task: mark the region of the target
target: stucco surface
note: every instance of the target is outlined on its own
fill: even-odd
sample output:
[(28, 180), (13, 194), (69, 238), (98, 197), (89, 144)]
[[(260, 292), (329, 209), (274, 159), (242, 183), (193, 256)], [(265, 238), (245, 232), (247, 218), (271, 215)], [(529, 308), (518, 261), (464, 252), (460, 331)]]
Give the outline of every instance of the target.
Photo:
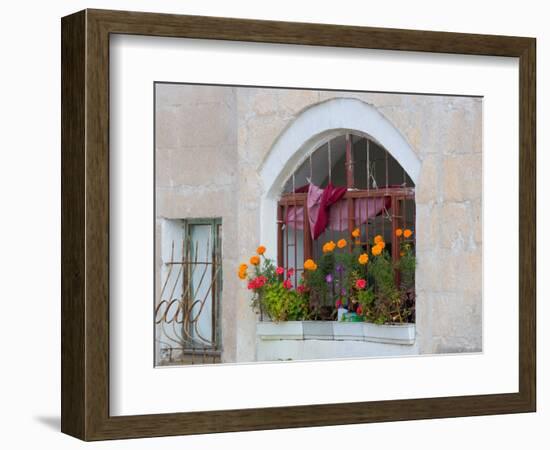
[(376, 109), (401, 134), (421, 164), (416, 182), (417, 294), (417, 337), (419, 353), (480, 351), (482, 342), (482, 104), (481, 98), (371, 93), (327, 92), (300, 90), (158, 84), (156, 90), (156, 222), (168, 218), (221, 217), (223, 222), (223, 268), (222, 331), (223, 361), (252, 361), (255, 357), (255, 315), (249, 307), (249, 293), (236, 276), (236, 266), (246, 260), (259, 243), (263, 221), (273, 217), (262, 213), (262, 199), (267, 189), (261, 175), (269, 155), (280, 136), (308, 109), (333, 99), (350, 98), (363, 102)]

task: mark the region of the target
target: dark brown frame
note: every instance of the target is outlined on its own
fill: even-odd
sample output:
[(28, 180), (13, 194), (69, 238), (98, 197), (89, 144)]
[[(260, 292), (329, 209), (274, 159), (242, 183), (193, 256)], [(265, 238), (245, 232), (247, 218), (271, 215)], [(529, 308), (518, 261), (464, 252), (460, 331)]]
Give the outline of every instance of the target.
[[(535, 107), (536, 39), (530, 38), (343, 26), (98, 10), (87, 10), (62, 18), (62, 370), (62, 431), (85, 440), (95, 440), (284, 428), (525, 412), (536, 410), (536, 252), (536, 140)], [(520, 101), (519, 167), (520, 173), (519, 235), (521, 239), (519, 267), (519, 393), (282, 407), (238, 410), (113, 417), (109, 415), (109, 68), (109, 35), (113, 33), (341, 47), (515, 57), (519, 58)]]

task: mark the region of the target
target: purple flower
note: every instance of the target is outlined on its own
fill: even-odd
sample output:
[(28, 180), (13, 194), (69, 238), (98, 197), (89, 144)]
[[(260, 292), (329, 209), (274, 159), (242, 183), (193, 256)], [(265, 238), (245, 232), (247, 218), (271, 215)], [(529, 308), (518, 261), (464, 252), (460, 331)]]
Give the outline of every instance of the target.
[(339, 272), (343, 272), (344, 270), (344, 269), (343, 265), (339, 264), (336, 267), (336, 271)]
[(328, 274), (327, 276), (326, 274), (326, 282), (328, 283), (332, 283), (333, 279), (333, 278), (332, 274)]
[(346, 293), (346, 289), (344, 287), (341, 291), (341, 295), (344, 295), (345, 297)]

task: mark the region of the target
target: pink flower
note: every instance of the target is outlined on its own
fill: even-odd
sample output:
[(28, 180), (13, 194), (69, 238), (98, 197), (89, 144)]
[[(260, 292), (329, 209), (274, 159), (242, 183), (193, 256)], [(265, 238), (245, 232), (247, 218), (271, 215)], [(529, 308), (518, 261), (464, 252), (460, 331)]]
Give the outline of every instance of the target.
[(291, 278), (289, 277), (293, 276), (294, 272), (294, 269), (293, 268), (289, 268), (287, 272), (287, 277)]
[(296, 289), (299, 294), (303, 294), (304, 293), (306, 289), (304, 285), (299, 285)]
[(284, 268), (282, 267), (277, 267), (276, 272), (277, 275), (282, 275), (284, 272)]
[(362, 279), (358, 279), (355, 284), (358, 289), (364, 289), (366, 286), (366, 280)]
[(341, 308), (343, 305), (342, 300), (340, 299), (338, 299), (335, 304), (336, 308)]
[(292, 283), (290, 279), (286, 279), (283, 283), (283, 287), (287, 289), (291, 289), (292, 287)]

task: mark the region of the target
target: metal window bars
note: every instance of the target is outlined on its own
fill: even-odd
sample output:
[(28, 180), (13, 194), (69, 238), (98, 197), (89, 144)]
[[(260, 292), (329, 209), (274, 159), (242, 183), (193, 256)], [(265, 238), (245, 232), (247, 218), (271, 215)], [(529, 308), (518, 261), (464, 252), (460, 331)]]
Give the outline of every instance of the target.
[[(184, 237), (179, 241), (171, 240), (170, 257), (163, 264), (164, 271), (159, 300), (155, 307), (155, 338), (157, 346), (156, 365), (184, 365), (218, 363), (221, 359), (220, 324), (219, 316), (221, 293), (222, 270), (221, 255), (221, 223), (217, 221), (202, 222), (184, 221)], [(206, 232), (198, 239), (193, 232), (203, 226)], [(180, 252), (177, 251), (176, 245), (180, 245)]]
[[(392, 156), (381, 145), (369, 138), (346, 133), (345, 135), (330, 140), (311, 153), (297, 170), (292, 174), (278, 203), (277, 220), (278, 232), (277, 261), (278, 265), (287, 268), (292, 267), (296, 270), (293, 281), (296, 286), (303, 271), (303, 262), (310, 258), (317, 260), (322, 254), (322, 247), (325, 242), (343, 238), (356, 240), (350, 235), (355, 228), (361, 229), (361, 239), (359, 243), (366, 252), (370, 252), (373, 237), (379, 234), (383, 236), (393, 261), (398, 261), (400, 257), (400, 247), (396, 233), (396, 228), (415, 230), (415, 189), (414, 184), (406, 172)], [(347, 190), (342, 199), (332, 206), (328, 228), (314, 241), (311, 235), (307, 201), (307, 186), (315, 180), (321, 180), (320, 188), (331, 182), (336, 186), (345, 186)], [(319, 154), (326, 153), (327, 169), (326, 173), (316, 173), (315, 169), (323, 166), (318, 163)], [(306, 181), (306, 185), (298, 186), (296, 180)]]

